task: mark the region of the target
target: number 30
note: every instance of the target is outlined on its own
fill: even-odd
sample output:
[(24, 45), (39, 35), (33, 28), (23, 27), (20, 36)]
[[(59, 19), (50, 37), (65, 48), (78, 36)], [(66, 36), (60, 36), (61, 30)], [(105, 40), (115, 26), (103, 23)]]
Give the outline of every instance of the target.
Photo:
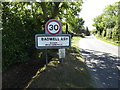
[(53, 31), (51, 30), (53, 30), (57, 31), (58, 29), (58, 25), (56, 24), (54, 25), (50, 24), (49, 26), (49, 30)]

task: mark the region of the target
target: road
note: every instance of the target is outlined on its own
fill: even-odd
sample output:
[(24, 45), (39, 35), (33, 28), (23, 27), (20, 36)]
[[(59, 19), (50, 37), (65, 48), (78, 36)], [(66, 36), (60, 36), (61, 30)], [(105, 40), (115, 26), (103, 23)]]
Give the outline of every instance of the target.
[(93, 36), (86, 36), (86, 37), (81, 39), (79, 42), (79, 46), (82, 53), (84, 60), (85, 58), (85, 63), (87, 66), (91, 74), (93, 80), (93, 84), (94, 83), (96, 88), (118, 88), (118, 84), (120, 84), (120, 83), (117, 82), (120, 80), (120, 78), (118, 74), (120, 69), (120, 68), (118, 64), (119, 62), (120, 64), (120, 56), (119, 58), (118, 53), (120, 49), (118, 49), (118, 47), (105, 42), (97, 39)]

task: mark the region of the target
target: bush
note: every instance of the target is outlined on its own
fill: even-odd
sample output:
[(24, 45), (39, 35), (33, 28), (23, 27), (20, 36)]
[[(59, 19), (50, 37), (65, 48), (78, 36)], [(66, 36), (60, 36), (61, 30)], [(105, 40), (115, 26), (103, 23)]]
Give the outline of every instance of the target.
[(107, 31), (103, 30), (102, 35), (102, 37), (106, 37), (106, 32)]
[(112, 29), (107, 29), (106, 36), (107, 39), (112, 39)]
[[(16, 10), (16, 11), (9, 8), (7, 7), (9, 7), (9, 3), (3, 3), (3, 11), (2, 20), (3, 24), (2, 27), (3, 25), (2, 42), (2, 49), (3, 55), (2, 53), (3, 57), (2, 60), (3, 70), (5, 69), (12, 64), (19, 62), (24, 62), (30, 59), (35, 52), (36, 51), (35, 46), (35, 42), (34, 37), (35, 39), (35, 34), (39, 33), (43, 33), (42, 29), (42, 25), (39, 24), (34, 22), (34, 18), (29, 16), (29, 11), (24, 10), (20, 12), (21, 11)], [(23, 11), (26, 15), (20, 16), (22, 15), (18, 13), (23, 13)], [(12, 3), (16, 5), (18, 4), (16, 3)], [(14, 12), (16, 13), (11, 13)], [(15, 8), (17, 8), (16, 6)]]
[[(3, 69), (14, 63), (19, 62), (23, 62), (27, 60), (29, 60), (30, 56), (32, 56), (33, 52), (34, 53), (35, 49), (34, 42), (35, 44), (34, 39), (34, 35), (35, 35), (34, 33), (29, 30), (31, 29), (24, 29), (21, 24), (21, 28), (19, 27), (18, 29), (16, 24), (19, 24), (18, 23), (14, 24), (16, 23), (14, 23), (13, 27), (7, 26), (6, 24), (8, 23), (3, 23), (3, 35), (2, 33), (3, 37), (2, 35), (3, 41), (3, 46), (2, 44), (3, 48), (2, 46), (3, 51), (2, 49), (3, 53)], [(15, 21), (17, 22), (17, 20)]]
[(112, 39), (115, 41), (119, 41), (119, 38), (120, 36), (118, 32), (118, 28), (116, 26), (114, 29), (113, 27), (112, 35)]
[(99, 30), (96, 35), (97, 37), (101, 37)]
[(85, 33), (82, 33), (81, 36), (82, 37), (84, 38), (86, 36)]

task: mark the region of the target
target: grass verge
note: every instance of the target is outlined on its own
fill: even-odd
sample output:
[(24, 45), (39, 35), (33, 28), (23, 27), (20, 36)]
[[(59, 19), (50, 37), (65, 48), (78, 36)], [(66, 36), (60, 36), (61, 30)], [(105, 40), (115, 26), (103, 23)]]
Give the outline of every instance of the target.
[(100, 37), (96, 37), (96, 38), (108, 43), (112, 44), (116, 46), (120, 46), (120, 42), (116, 42), (111, 39), (107, 39)]
[(72, 42), (72, 47), (74, 47), (78, 48), (78, 44), (80, 39), (82, 38), (78, 36), (74, 36), (72, 39), (72, 40), (71, 44)]
[[(90, 75), (84, 63), (83, 62), (82, 56), (78, 48), (75, 47), (78, 47), (78, 39), (79, 41), (80, 37), (73, 37), (72, 42), (72, 47), (68, 49), (66, 49), (66, 57), (64, 61), (64, 62), (63, 66), (58, 60), (58, 58), (52, 58), (57, 61), (50, 61), (49, 65), (47, 66), (49, 67), (44, 66), (42, 69), (38, 70), (38, 72), (36, 74), (29, 83), (27, 87), (25, 88), (93, 88), (93, 86)], [(53, 55), (58, 55), (54, 53), (53, 53)]]

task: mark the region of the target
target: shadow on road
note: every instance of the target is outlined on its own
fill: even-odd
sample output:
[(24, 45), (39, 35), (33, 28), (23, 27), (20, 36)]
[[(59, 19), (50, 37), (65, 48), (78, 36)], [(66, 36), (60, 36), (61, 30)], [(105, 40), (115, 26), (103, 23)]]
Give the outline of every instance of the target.
[(119, 73), (118, 71), (119, 69), (117, 67), (120, 62), (120, 61), (118, 61), (120, 58), (120, 57), (115, 56), (110, 54), (111, 53), (108, 53), (97, 51), (86, 49), (81, 49), (81, 51), (85, 59), (85, 63), (90, 71), (93, 79), (95, 83), (97, 89), (98, 88), (118, 88), (118, 84), (120, 83), (118, 83), (120, 79), (119, 77)]

